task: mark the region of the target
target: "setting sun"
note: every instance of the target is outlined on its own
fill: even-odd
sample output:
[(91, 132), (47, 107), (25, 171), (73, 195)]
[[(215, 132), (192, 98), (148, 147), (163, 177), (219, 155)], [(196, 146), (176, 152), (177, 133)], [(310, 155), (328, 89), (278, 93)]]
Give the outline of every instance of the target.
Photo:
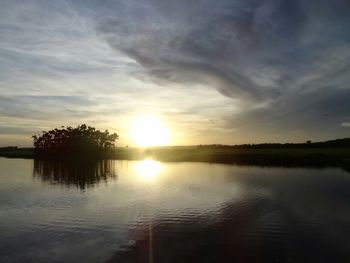
[(159, 146), (168, 144), (170, 139), (169, 132), (163, 123), (158, 119), (154, 117), (148, 116), (140, 117), (135, 119), (132, 126), (131, 131), (132, 138), (135, 143), (140, 146), (146, 147), (151, 146)]

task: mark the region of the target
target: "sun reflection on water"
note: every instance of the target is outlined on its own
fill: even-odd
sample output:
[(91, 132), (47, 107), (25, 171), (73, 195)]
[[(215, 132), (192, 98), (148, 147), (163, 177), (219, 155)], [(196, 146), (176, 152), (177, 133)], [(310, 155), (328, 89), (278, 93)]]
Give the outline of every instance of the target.
[(161, 169), (161, 165), (160, 162), (148, 159), (136, 163), (135, 167), (138, 175), (141, 178), (147, 180), (154, 180), (157, 176), (159, 173)]

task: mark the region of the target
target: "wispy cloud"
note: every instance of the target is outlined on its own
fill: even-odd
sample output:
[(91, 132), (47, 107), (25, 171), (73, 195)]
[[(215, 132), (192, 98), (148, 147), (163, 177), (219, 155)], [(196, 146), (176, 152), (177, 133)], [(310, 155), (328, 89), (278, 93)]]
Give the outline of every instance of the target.
[(84, 1), (9, 1), (2, 1), (0, 15), (0, 112), (2, 121), (0, 133), (8, 134), (14, 126), (19, 127), (24, 119), (32, 119), (36, 127), (40, 118), (43, 125), (56, 125), (59, 121), (73, 123), (85, 120), (111, 127), (112, 121), (122, 120), (118, 125), (126, 132), (126, 119), (139, 112), (156, 112), (167, 116), (173, 126), (199, 140), (209, 142), (205, 134), (216, 133), (218, 142), (263, 141), (270, 137), (277, 140), (304, 139), (308, 137), (327, 138), (347, 135), (350, 116), (350, 91), (349, 80), (350, 56), (349, 5), (347, 1), (313, 0), (309, 1), (269, 0), (264, 1), (250, 0), (226, 0), (162, 1), (158, 0)]
[[(181, 0), (172, 3), (149, 0), (141, 7), (135, 3), (119, 4), (117, 9), (128, 10), (127, 15), (116, 15), (100, 21), (97, 29), (114, 48), (135, 59), (147, 69), (149, 74), (163, 81), (185, 83), (203, 83), (217, 89), (224, 95), (244, 101), (244, 107), (239, 115), (231, 115), (228, 126), (235, 128), (256, 128), (262, 132), (267, 123), (274, 124), (270, 129), (283, 134), (287, 123), (289, 128), (310, 133), (317, 132), (323, 127), (329, 132), (341, 133), (341, 122), (349, 118), (350, 108), (348, 101), (350, 97), (349, 74), (350, 62), (350, 34), (349, 29), (350, 19), (347, 13), (350, 9), (349, 4), (345, 1), (330, 2), (326, 1), (252, 1), (192, 1), (190, 5)], [(264, 109), (256, 105), (265, 105)]]

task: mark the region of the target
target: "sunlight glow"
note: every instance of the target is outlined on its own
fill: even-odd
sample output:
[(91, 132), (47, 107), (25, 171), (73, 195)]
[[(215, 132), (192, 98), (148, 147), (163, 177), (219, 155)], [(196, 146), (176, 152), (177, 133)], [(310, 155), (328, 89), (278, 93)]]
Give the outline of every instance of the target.
[(131, 134), (134, 142), (138, 145), (143, 147), (167, 145), (170, 139), (168, 130), (159, 119), (149, 116), (144, 117), (140, 117), (134, 120), (131, 130)]
[(144, 160), (139, 162), (137, 162), (135, 167), (138, 175), (140, 177), (143, 179), (148, 180), (154, 179), (159, 173), (161, 169), (161, 166), (159, 162), (152, 160)]

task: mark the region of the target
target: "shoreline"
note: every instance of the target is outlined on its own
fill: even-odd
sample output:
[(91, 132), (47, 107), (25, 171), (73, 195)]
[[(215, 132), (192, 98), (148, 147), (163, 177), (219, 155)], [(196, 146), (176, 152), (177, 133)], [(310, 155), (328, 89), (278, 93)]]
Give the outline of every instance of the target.
[(138, 160), (151, 159), (163, 162), (196, 162), (247, 165), (270, 166), (314, 167), (342, 167), (346, 166), (348, 171), (350, 171), (350, 148), (280, 148), (254, 149), (240, 149), (229, 147), (204, 147), (184, 146), (182, 147), (156, 147), (144, 149), (138, 148), (119, 148), (94, 158), (84, 158), (84, 156), (79, 158), (72, 158), (69, 154), (62, 158), (50, 156), (35, 156), (33, 148), (19, 148), (7, 150), (0, 150), (0, 157), (11, 158), (38, 159), (44, 159), (69, 160), (67, 159), (96, 160), (106, 159), (113, 160)]

